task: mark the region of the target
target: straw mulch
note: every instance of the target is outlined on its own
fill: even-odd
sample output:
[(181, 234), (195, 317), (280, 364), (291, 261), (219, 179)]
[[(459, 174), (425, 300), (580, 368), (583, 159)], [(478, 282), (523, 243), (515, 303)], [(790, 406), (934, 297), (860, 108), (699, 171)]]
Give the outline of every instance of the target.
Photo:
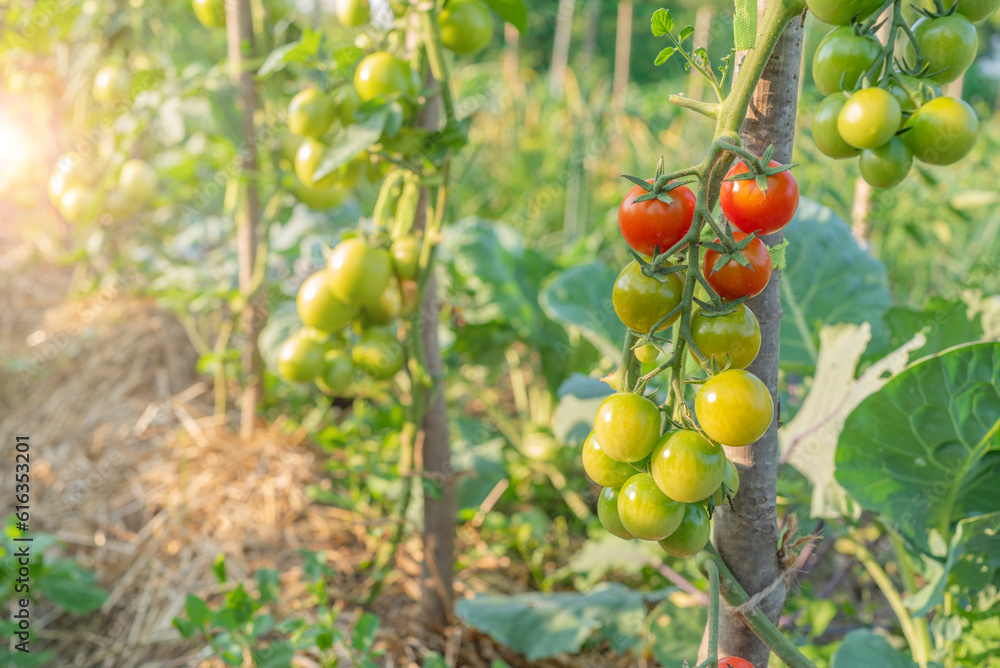
[[(0, 372), (0, 434), (30, 433), (32, 445), (31, 530), (49, 533), (62, 540), (61, 553), (94, 570), (110, 595), (101, 610), (82, 618), (43, 605), (34, 611), (33, 627), (40, 637), (32, 650), (53, 649), (58, 659), (50, 665), (86, 668), (156, 668), (221, 665), (182, 639), (170, 623), (183, 610), (186, 592), (218, 592), (210, 567), (217, 554), (225, 553), (231, 580), (247, 579), (258, 567), (277, 568), (282, 577), (282, 613), (308, 608), (308, 596), (300, 582), (301, 560), (296, 549), (325, 550), (338, 575), (336, 596), (361, 597), (370, 584), (364, 569), (376, 545), (368, 529), (371, 520), (340, 509), (312, 503), (303, 494), (307, 485), (321, 481), (323, 458), (303, 437), (275, 425), (264, 426), (250, 439), (242, 440), (212, 411), (212, 388), (194, 372), (196, 357), (179, 322), (150, 303), (106, 291), (85, 299), (63, 301), (69, 275), (46, 270), (4, 278), (7, 314), (0, 332), (0, 360), (29, 360), (27, 373)], [(394, 572), (373, 608), (383, 624), (379, 642), (385, 666), (419, 666), (428, 650), (445, 655), (450, 666), (487, 666), (498, 657), (515, 666), (613, 666), (621, 661), (595, 655), (529, 664), (480, 633), (457, 625), (443, 636), (424, 632), (417, 602), (418, 545), (412, 542), (400, 546)], [(498, 580), (495, 572), (509, 565), (489, 557), (460, 574), (457, 581), (472, 589)], [(465, 527), (459, 544), (482, 543), (474, 529)], [(341, 620), (348, 629), (360, 610), (346, 604)], [(3, 462), (11, 455), (7, 436), (0, 445)], [(305, 668), (319, 665), (304, 656), (295, 664)], [(503, 581), (514, 588), (518, 579), (507, 575)]]

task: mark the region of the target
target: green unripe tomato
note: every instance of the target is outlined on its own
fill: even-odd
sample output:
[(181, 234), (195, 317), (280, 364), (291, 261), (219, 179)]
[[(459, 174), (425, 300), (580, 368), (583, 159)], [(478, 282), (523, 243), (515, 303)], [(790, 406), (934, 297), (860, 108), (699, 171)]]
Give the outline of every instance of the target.
[(634, 350), (634, 354), (639, 361), (645, 364), (649, 364), (655, 361), (659, 356), (659, 351), (652, 343), (648, 343)]
[(634, 537), (644, 540), (657, 541), (667, 537), (675, 531), (683, 519), (685, 506), (666, 496), (658, 487), (651, 474), (643, 472), (632, 476), (620, 489), (618, 499), (618, 515), (625, 530)]
[(156, 192), (158, 185), (158, 177), (155, 169), (146, 161), (138, 159), (132, 159), (127, 161), (122, 165), (118, 180), (118, 187), (130, 197), (136, 206), (140, 206), (150, 201)]
[(698, 504), (689, 503), (684, 506), (684, 516), (679, 526), (672, 534), (658, 542), (661, 548), (673, 557), (686, 558), (694, 556), (706, 546), (711, 536), (711, 523), (706, 509)]
[(396, 276), (402, 280), (415, 280), (418, 274), (421, 244), (417, 238), (412, 236), (405, 236), (394, 241), (390, 249), (393, 262), (393, 266)]
[(294, 382), (311, 382), (325, 370), (325, 358), (326, 348), (321, 338), (305, 329), (295, 334), (284, 342), (280, 350), (278, 360), (278, 374), (286, 380)]
[[(644, 274), (638, 262), (633, 261), (622, 270), (615, 282), (612, 294), (613, 307), (620, 320), (628, 327), (640, 333), (649, 333), (656, 323), (677, 307), (681, 302), (683, 297), (684, 283), (678, 272), (664, 276), (652, 277)], [(657, 331), (661, 331), (674, 323), (680, 316), (679, 311), (660, 326)]]
[(633, 475), (636, 473), (636, 469), (626, 463), (615, 461), (602, 451), (592, 431), (584, 442), (582, 458), (586, 474), (596, 483), (604, 487), (618, 488)]
[(493, 35), (493, 26), (489, 9), (479, 0), (448, 0), (438, 17), (441, 39), (444, 46), (455, 53), (466, 54), (476, 53), (489, 45)]
[[(738, 471), (732, 461), (727, 459), (726, 466), (726, 471), (724, 475), (723, 482), (729, 495), (735, 496), (739, 489), (740, 485), (740, 481)], [(716, 506), (722, 505), (726, 500), (726, 495), (721, 484), (718, 489), (714, 492), (712, 497)], [(704, 499), (701, 503), (707, 504), (708, 499)]]
[(855, 92), (850, 96), (838, 115), (838, 131), (843, 139), (852, 146), (863, 149), (879, 147), (887, 143), (900, 128), (902, 121), (902, 112), (897, 98), (883, 88), (867, 88)]
[(726, 468), (726, 458), (721, 448), (711, 443), (695, 430), (681, 430), (662, 436), (653, 451), (650, 466), (650, 472), (662, 492), (673, 500), (685, 503), (692, 503), (700, 501), (712, 495), (722, 482)]
[(369, 0), (337, 0), (335, 8), (335, 13), (339, 22), (346, 27), (353, 28), (366, 24), (370, 18), (370, 9)]
[(114, 220), (121, 220), (137, 212), (136, 204), (130, 196), (119, 188), (115, 188), (106, 194), (103, 201), (103, 208)]
[(96, 205), (96, 198), (92, 190), (81, 186), (75, 186), (65, 190), (59, 198), (58, 207), (65, 220), (70, 223), (80, 222), (93, 213)]
[(886, 144), (877, 148), (864, 150), (859, 161), (860, 174), (868, 184), (876, 188), (885, 189), (894, 187), (903, 181), (909, 172), (912, 164), (913, 157), (912, 152), (900, 137), (894, 137)]
[(773, 416), (773, 402), (769, 391), (761, 380), (747, 371), (730, 369), (708, 379), (699, 390), (695, 399), (695, 410), (700, 426), (708, 437), (720, 443), (734, 447), (749, 445), (764, 435), (771, 423)]
[(355, 368), (350, 354), (344, 350), (336, 349), (328, 349), (324, 356), (325, 368), (315, 379), (318, 388), (326, 394), (333, 396), (344, 396), (350, 388)]
[(837, 128), (837, 120), (840, 112), (847, 100), (844, 94), (839, 92), (828, 96), (817, 106), (812, 119), (812, 133), (814, 141), (821, 152), (834, 159), (843, 159), (858, 156), (861, 151), (847, 143), (841, 136)]
[(652, 401), (637, 394), (621, 392), (608, 396), (599, 406), (595, 420), (593, 434), (604, 453), (615, 461), (628, 463), (640, 461), (649, 455), (660, 436), (661, 420), (659, 409)]
[(300, 181), (297, 176), (292, 175), (284, 177), (281, 184), (300, 202), (314, 209), (323, 210), (339, 207), (347, 198), (349, 191), (338, 186), (319, 188), (307, 186)]
[(415, 74), (407, 62), (386, 52), (377, 52), (367, 56), (359, 63), (354, 76), (354, 85), (361, 100), (365, 102), (381, 97), (390, 98), (396, 95), (401, 95), (405, 97), (413, 97), (417, 94)]
[(602, 489), (598, 498), (597, 507), (597, 511), (599, 519), (603, 527), (611, 534), (626, 540), (634, 538), (625, 528), (622, 523), (618, 513), (618, 507), (619, 489), (608, 487)]
[[(1000, 0), (961, 0), (956, 11), (959, 14), (964, 16), (974, 23), (979, 23), (985, 21), (995, 14), (1000, 6)], [(950, 9), (955, 4), (955, 0), (945, 0), (944, 4), (946, 9)], [(933, 2), (924, 2), (928, 9), (932, 9), (934, 4)]]
[(882, 50), (882, 44), (871, 35), (858, 36), (849, 26), (833, 30), (823, 39), (815, 52), (812, 65), (812, 73), (815, 84), (823, 95), (830, 95), (838, 91), (853, 89), (864, 74), (875, 64)]
[(379, 301), (392, 276), (390, 256), (385, 250), (369, 247), (362, 239), (353, 238), (341, 242), (332, 252), (329, 258), (327, 268), (327, 283), (333, 296), (346, 304), (353, 306), (375, 306)]
[(399, 318), (402, 306), (402, 301), (398, 284), (394, 281), (390, 280), (376, 304), (362, 307), (361, 312), (361, 322), (365, 327), (389, 325)]
[(220, 28), (226, 26), (225, 0), (193, 0), (193, 6), (196, 17), (202, 25), (208, 28)]
[(106, 65), (99, 70), (95, 76), (93, 87), (93, 98), (99, 102), (110, 104), (128, 100), (131, 94), (132, 77), (128, 70), (118, 65)]
[(807, 0), (808, 9), (822, 22), (834, 25), (849, 26), (854, 18), (860, 21), (868, 17), (881, 7), (883, 0)]
[(405, 354), (401, 343), (390, 331), (379, 327), (366, 330), (359, 341), (352, 349), (352, 359), (357, 368), (372, 379), (377, 381), (390, 379), (403, 368), (405, 361)]
[(906, 122), (904, 127), (907, 131), (901, 135), (902, 140), (911, 150), (916, 159), (929, 164), (940, 165), (953, 164), (967, 155), (975, 145), (979, 134), (979, 120), (971, 106), (963, 100), (949, 97), (939, 97), (928, 102), (915, 111)]
[(341, 124), (346, 127), (354, 123), (358, 111), (362, 103), (362, 101), (355, 87), (346, 85), (340, 87), (334, 95), (334, 103), (336, 107), (336, 115)]
[(336, 117), (336, 107), (334, 101), (319, 89), (314, 87), (304, 89), (294, 96), (288, 105), (288, 125), (289, 131), (296, 135), (319, 139), (328, 131)]
[(761, 331), (756, 315), (743, 304), (739, 304), (729, 313), (718, 315), (697, 309), (691, 319), (692, 337), (699, 350), (709, 362), (713, 359), (721, 369), (729, 363), (731, 368), (744, 369), (757, 357), (761, 344)]
[[(958, 13), (937, 18), (921, 18), (913, 27), (914, 36), (924, 55), (927, 77), (940, 84), (955, 81), (965, 73), (974, 61), (978, 51), (978, 34), (976, 29), (968, 19)], [(916, 63), (916, 54), (912, 44), (907, 44), (907, 58), (910, 63)]]
[(350, 306), (335, 297), (329, 288), (326, 271), (320, 270), (308, 277), (301, 285), (296, 298), (298, 314), (304, 325), (326, 332), (332, 333), (341, 330), (349, 324), (358, 313), (358, 307)]
[(296, 154), (295, 167), (296, 174), (304, 185), (314, 188), (323, 189), (334, 187), (345, 188), (351, 188), (356, 184), (360, 176), (360, 163), (353, 160), (316, 180), (315, 175), (324, 158), (329, 146), (311, 137), (306, 137), (300, 146)]

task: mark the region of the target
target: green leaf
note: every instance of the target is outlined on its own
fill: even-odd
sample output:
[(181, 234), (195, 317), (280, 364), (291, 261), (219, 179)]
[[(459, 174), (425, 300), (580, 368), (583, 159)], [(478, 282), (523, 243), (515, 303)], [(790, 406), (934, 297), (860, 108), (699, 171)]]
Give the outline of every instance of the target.
[(679, 34), (679, 42), (683, 42), (691, 36), (694, 32), (694, 28), (691, 26), (687, 26), (681, 30)]
[(986, 515), (958, 521), (944, 564), (934, 572), (930, 582), (915, 595), (905, 600), (916, 616), (925, 616), (934, 608), (944, 603), (944, 590), (950, 585), (959, 589), (964, 593), (981, 591), (991, 584), (996, 588), (1000, 565), (1000, 511)]
[(836, 480), (864, 507), (880, 514), (901, 534), (923, 552), (931, 553), (932, 531), (938, 533), (933, 542), (950, 541), (952, 522), (973, 515), (1000, 511), (1000, 487), (996, 484), (1000, 464), (1000, 343), (980, 343), (953, 349), (910, 366), (858, 406), (847, 420), (836, 451)]
[(499, 438), (482, 443), (463, 442), (464, 447), (456, 445), (452, 461), (455, 470), (469, 472), (458, 479), (456, 486), (457, 506), (458, 510), (469, 509), (477, 510), (483, 502), (501, 480), (507, 478), (504, 462), (503, 448), (505, 441)]
[(213, 564), (212, 569), (219, 584), (225, 584), (227, 580), (227, 577), (225, 561), (225, 556), (223, 553), (219, 553), (216, 558)]
[(439, 654), (435, 652), (429, 652), (424, 659), (423, 668), (449, 668), (444, 658)]
[(269, 633), (275, 627), (275, 620), (273, 616), (269, 614), (261, 614), (253, 619), (250, 636), (252, 639), (256, 639)]
[(355, 625), (352, 635), (351, 641), (353, 649), (360, 652), (368, 652), (374, 644), (379, 627), (379, 620), (377, 616), (369, 612), (364, 612), (359, 618)]
[(107, 592), (97, 584), (95, 575), (70, 561), (61, 561), (52, 569), (44, 573), (44, 577), (39, 578), (37, 587), (43, 595), (57, 605), (77, 614), (92, 612), (101, 606), (107, 598)]
[(552, 277), (542, 289), (539, 299), (543, 311), (553, 320), (578, 331), (605, 356), (615, 360), (620, 355), (624, 339), (624, 326), (617, 317), (612, 306), (611, 289), (617, 277), (615, 272), (602, 263), (593, 263), (563, 270)]
[(881, 636), (867, 629), (850, 632), (833, 656), (831, 668), (917, 668), (917, 664), (896, 650)]
[(984, 332), (981, 320), (982, 314), (974, 296), (969, 294), (968, 301), (961, 299), (948, 300), (938, 296), (931, 296), (920, 310), (901, 306), (893, 306), (886, 312), (885, 319), (889, 331), (891, 344), (910, 339), (919, 332), (923, 332), (926, 338), (926, 345), (914, 355), (914, 359), (944, 350), (957, 345), (982, 340), (984, 336)]
[(680, 608), (667, 602), (658, 605), (650, 615), (650, 631), (653, 636), (653, 653), (661, 666), (679, 666), (684, 658), (689, 658), (691, 667), (695, 665), (708, 616), (706, 607)]
[(666, 9), (661, 8), (655, 11), (651, 19), (651, 26), (652, 34), (657, 37), (667, 35), (672, 31), (674, 23), (670, 12)]
[(317, 181), (332, 173), (352, 160), (371, 145), (377, 142), (381, 136), (389, 117), (390, 106), (386, 106), (374, 112), (367, 118), (351, 125), (339, 133), (331, 143), (331, 148), (325, 152), (322, 160), (317, 167), (313, 178)]
[(666, 62), (677, 50), (676, 48), (671, 46), (672, 47), (667, 47), (661, 50), (654, 60), (654, 65), (659, 66)]
[(258, 650), (250, 651), (254, 662), (255, 668), (289, 668), (296, 652), (290, 642), (277, 642), (269, 646)]
[(601, 402), (614, 391), (610, 386), (599, 379), (573, 372), (558, 388), (559, 403), (553, 415), (552, 422), (553, 433), (560, 442), (570, 445), (581, 444), (593, 428), (594, 416)]
[(194, 635), (196, 628), (189, 620), (179, 617), (175, 617), (171, 620), (173, 625), (183, 637), (189, 639)]
[(185, 611), (190, 622), (197, 627), (203, 627), (210, 617), (210, 613), (206, 603), (201, 598), (196, 595), (188, 593), (186, 597), (185, 607)]
[(523, 0), (486, 0), (488, 5), (507, 22), (513, 25), (523, 34), (527, 28), (528, 12)]
[(272, 569), (261, 569), (256, 573), (256, 577), (259, 593), (259, 599), (261, 603), (265, 603), (277, 600), (280, 589), (280, 579), (277, 571)]
[(307, 28), (299, 41), (281, 46), (272, 51), (263, 62), (257, 73), (258, 77), (264, 78), (273, 73), (282, 70), (288, 63), (304, 61), (317, 54), (322, 37), (321, 33), (312, 31)]
[(592, 586), (602, 579), (610, 572), (616, 572), (627, 576), (639, 574), (645, 568), (662, 562), (662, 550), (655, 544), (643, 541), (626, 541), (605, 532), (600, 538), (587, 540), (582, 547), (570, 560), (567, 565), (570, 571), (583, 576), (583, 587)]
[(809, 374), (815, 369), (818, 356), (819, 333), (824, 324), (871, 322), (873, 341), (880, 342), (887, 336), (882, 318), (890, 303), (887, 274), (884, 265), (859, 248), (850, 233), (848, 225), (827, 208), (803, 197), (800, 203), (797, 214), (784, 231), (789, 243), (786, 254), (787, 265), (781, 276), (781, 300), (784, 313), (781, 322), (781, 366), (786, 371)]
[(619, 584), (608, 583), (599, 586), (587, 593), (559, 592), (553, 594), (529, 593), (510, 596), (481, 594), (472, 599), (462, 599), (456, 606), (456, 614), (468, 624), (486, 633), (532, 661), (554, 656), (562, 652), (576, 654), (592, 634), (606, 625), (614, 628), (616, 624), (623, 633), (623, 645), (632, 619), (638, 614), (645, 615), (644, 596)]

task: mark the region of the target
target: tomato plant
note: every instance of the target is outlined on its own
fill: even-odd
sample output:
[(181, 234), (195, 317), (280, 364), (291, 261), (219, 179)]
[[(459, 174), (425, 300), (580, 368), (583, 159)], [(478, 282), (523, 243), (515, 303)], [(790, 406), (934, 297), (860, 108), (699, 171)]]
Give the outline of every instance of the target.
[(394, 271), (397, 277), (403, 280), (413, 280), (417, 278), (421, 245), (419, 240), (412, 236), (405, 236), (394, 241), (390, 249)]
[[(769, 282), (773, 267), (769, 251), (760, 239), (755, 237), (742, 251), (750, 266), (743, 266), (737, 259), (732, 259), (716, 270), (716, 266), (723, 256), (719, 251), (711, 249), (706, 252), (703, 262), (703, 273), (710, 287), (723, 299), (735, 300), (744, 297), (752, 297), (761, 293)], [(742, 232), (733, 232), (733, 238), (738, 243), (750, 236)], [(721, 240), (716, 238), (715, 244)]]
[(365, 306), (377, 304), (392, 275), (391, 260), (387, 251), (369, 246), (363, 240), (355, 238), (343, 241), (334, 248), (329, 258), (326, 271), (329, 289), (333, 296), (349, 306)]
[(907, 120), (904, 126), (905, 131), (901, 136), (902, 140), (912, 151), (916, 159), (929, 164), (940, 165), (952, 164), (963, 158), (971, 151), (979, 136), (979, 120), (971, 106), (963, 100), (947, 97), (939, 97), (928, 102), (917, 109)]
[(909, 172), (912, 164), (913, 156), (912, 152), (906, 143), (898, 137), (893, 137), (889, 142), (879, 147), (863, 151), (859, 161), (859, 168), (862, 176), (867, 183), (877, 188), (891, 188), (902, 182)]
[(372, 379), (377, 381), (391, 378), (402, 369), (405, 363), (405, 354), (402, 345), (396, 336), (388, 329), (381, 327), (372, 327), (364, 332), (359, 340), (351, 349), (352, 359), (357, 368)]
[(659, 546), (669, 555), (680, 558), (686, 558), (694, 556), (706, 546), (711, 536), (711, 522), (707, 511), (702, 505), (689, 503), (684, 505), (684, 516), (678, 527), (667, 537), (658, 541)]
[[(622, 235), (628, 245), (641, 255), (652, 256), (657, 247), (661, 252), (665, 252), (679, 242), (690, 228), (694, 217), (695, 195), (685, 185), (677, 185), (663, 194), (663, 199), (656, 197), (636, 203), (636, 199), (647, 195), (650, 191), (637, 184), (628, 191), (619, 208), (618, 219)], [(654, 184), (654, 179), (648, 179), (647, 183)]]
[(736, 657), (728, 657), (720, 660), (717, 668), (754, 668), (754, 666), (748, 661), (744, 659)]
[(95, 100), (108, 104), (120, 103), (129, 99), (132, 87), (132, 75), (127, 69), (119, 65), (109, 64), (101, 68), (95, 75), (93, 87), (93, 96)]
[(296, 382), (311, 382), (325, 371), (325, 362), (326, 348), (322, 337), (309, 330), (302, 330), (283, 344), (280, 350), (278, 360), (278, 370), (281, 376), (288, 380)]
[[(927, 70), (927, 76), (937, 83), (948, 83), (961, 77), (972, 64), (978, 50), (978, 32), (967, 18), (959, 14), (953, 14), (933, 18), (923, 17), (914, 26), (915, 43), (921, 48)], [(908, 56), (912, 62), (916, 62), (916, 53), (912, 42), (908, 47)]]
[(814, 83), (823, 95), (829, 95), (842, 90), (852, 90), (858, 83), (864, 73), (874, 66), (882, 49), (880, 42), (870, 35), (859, 35), (850, 27), (842, 27), (834, 30), (824, 38), (815, 52), (812, 64), (812, 72)]
[(361, 100), (367, 102), (377, 98), (414, 97), (417, 92), (417, 83), (415, 74), (406, 61), (386, 52), (376, 52), (365, 57), (358, 65), (354, 75), (354, 86)]
[(660, 432), (660, 412), (654, 403), (646, 398), (632, 393), (620, 392), (610, 396), (601, 403), (595, 418), (593, 434), (605, 454), (614, 460), (620, 462), (637, 462), (648, 456), (659, 438)]
[(354, 28), (368, 23), (370, 16), (370, 5), (369, 0), (336, 0), (335, 11), (337, 18), (344, 26)]
[(317, 271), (304, 281), (299, 289), (296, 300), (299, 317), (304, 325), (326, 332), (337, 332), (347, 326), (359, 312), (357, 307), (348, 305), (334, 296), (328, 287), (326, 271)]
[(220, 28), (226, 26), (225, 0), (192, 0), (194, 12), (199, 22), (204, 26), (208, 28)]
[(630, 477), (636, 473), (636, 469), (627, 463), (616, 461), (603, 452), (592, 431), (584, 442), (583, 451), (583, 462), (585, 473), (596, 483), (604, 487), (620, 488)]
[(599, 494), (597, 504), (597, 511), (599, 519), (604, 529), (613, 535), (626, 540), (634, 538), (622, 523), (619, 513), (619, 503), (620, 489), (609, 487), (604, 487)]
[(300, 92), (293, 97), (288, 106), (288, 130), (295, 135), (320, 139), (331, 126), (336, 116), (337, 111), (334, 102), (318, 88), (310, 87)]
[[(797, 209), (799, 200), (799, 191), (798, 186), (790, 170), (779, 171), (773, 174), (766, 174), (766, 186), (763, 190), (758, 184), (756, 179), (742, 180), (730, 180), (735, 176), (748, 174), (749, 169), (745, 162), (740, 162), (728, 172), (720, 193), (720, 203), (723, 213), (732, 224), (743, 232), (764, 235), (771, 234), (784, 228), (792, 219)], [(780, 167), (779, 163), (771, 159), (769, 163), (770, 168)]]
[(849, 26), (853, 20), (862, 20), (869, 17), (872, 13), (879, 9), (883, 3), (879, 0), (839, 0), (835, 1), (825, 0), (807, 0), (807, 5), (810, 11), (820, 20), (826, 23), (843, 26)]
[(837, 128), (840, 135), (849, 145), (862, 149), (876, 148), (888, 143), (900, 128), (902, 121), (902, 111), (896, 97), (883, 88), (866, 88), (856, 92), (849, 97), (838, 115)]

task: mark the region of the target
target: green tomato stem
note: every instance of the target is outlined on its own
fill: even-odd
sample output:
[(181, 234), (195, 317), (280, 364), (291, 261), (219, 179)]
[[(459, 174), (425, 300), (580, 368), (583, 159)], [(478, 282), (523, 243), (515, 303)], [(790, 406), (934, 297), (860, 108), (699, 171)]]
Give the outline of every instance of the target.
[(668, 99), (671, 103), (682, 108), (686, 108), (713, 119), (718, 117), (719, 103), (710, 103), (686, 97), (682, 95), (671, 95)]
[[(742, 618), (758, 638), (763, 642), (790, 668), (817, 668), (814, 664), (775, 626), (759, 608), (755, 607), (742, 614)], [(714, 546), (710, 542), (705, 549), (711, 564), (716, 566), (721, 576), (721, 595), (729, 606), (736, 608), (748, 602), (750, 598), (731, 572)]]
[(427, 3), (426, 9), (420, 12), (420, 20), (429, 64), (432, 73), (439, 86), (445, 113), (446, 125), (452, 125), (456, 120), (454, 101), (450, 87), (450, 75), (441, 39), (440, 28), (437, 21), (437, 12), (435, 3)]

